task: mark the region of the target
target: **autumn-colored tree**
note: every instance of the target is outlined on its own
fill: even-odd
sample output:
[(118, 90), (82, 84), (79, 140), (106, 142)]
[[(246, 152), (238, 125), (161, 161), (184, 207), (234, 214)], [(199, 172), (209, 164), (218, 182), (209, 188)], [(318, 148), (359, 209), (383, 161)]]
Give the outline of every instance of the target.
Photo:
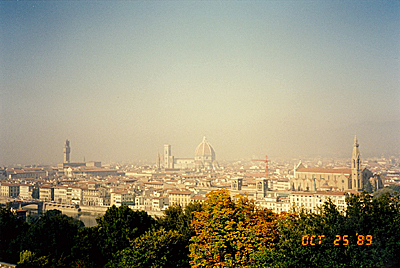
[(234, 201), (227, 190), (220, 190), (212, 192), (207, 195), (207, 199), (201, 212), (196, 212), (192, 224), (196, 234), (191, 238), (190, 253), (190, 263), (193, 268), (202, 267), (257, 267), (257, 258), (261, 253), (264, 257), (273, 254), (275, 245), (278, 240), (277, 226), (277, 218), (279, 217), (270, 210), (264, 209), (259, 209), (254, 202), (246, 197), (240, 196)]

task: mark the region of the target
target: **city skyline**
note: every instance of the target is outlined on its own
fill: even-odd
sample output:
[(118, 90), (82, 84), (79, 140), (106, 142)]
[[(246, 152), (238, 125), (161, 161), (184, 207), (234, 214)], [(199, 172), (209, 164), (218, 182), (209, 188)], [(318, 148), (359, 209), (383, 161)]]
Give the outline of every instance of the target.
[(388, 156), (400, 153), (400, 3), (387, 1), (361, 2), (316, 1), (290, 2), (269, 1), (265, 2), (77, 2), (45, 1), (13, 2), (0, 2), (0, 29), (2, 33), (0, 50), (0, 165), (61, 163), (63, 159), (62, 148), (66, 138), (71, 142), (71, 161), (93, 160), (100, 161), (156, 161), (157, 154), (162, 152), (164, 144), (172, 144), (175, 156), (193, 157), (195, 149), (205, 135), (215, 149), (217, 160), (230, 160), (265, 156), (289, 158), (313, 156), (350, 158), (354, 135), (359, 138), (361, 158), (384, 155)]

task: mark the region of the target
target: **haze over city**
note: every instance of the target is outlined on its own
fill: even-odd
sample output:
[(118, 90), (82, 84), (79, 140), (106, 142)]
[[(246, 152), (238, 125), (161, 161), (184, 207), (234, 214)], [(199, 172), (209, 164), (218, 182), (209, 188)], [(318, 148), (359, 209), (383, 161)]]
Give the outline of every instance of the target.
[(0, 165), (62, 163), (62, 150), (66, 139), (71, 140), (71, 161), (93, 160), (104, 161), (155, 161), (164, 144), (172, 144), (174, 156), (193, 157), (195, 148), (205, 136), (215, 149), (217, 160), (228, 160), (257, 157), (304, 157), (309, 156), (350, 157), (355, 133), (358, 137), (362, 157), (398, 154), (400, 149), (400, 1), (270, 1), (260, 2), (200, 1), (179, 2), (135, 1), (104, 2), (62, 1), (32, 1), (20, 2), (2, 1), (0, 7)]

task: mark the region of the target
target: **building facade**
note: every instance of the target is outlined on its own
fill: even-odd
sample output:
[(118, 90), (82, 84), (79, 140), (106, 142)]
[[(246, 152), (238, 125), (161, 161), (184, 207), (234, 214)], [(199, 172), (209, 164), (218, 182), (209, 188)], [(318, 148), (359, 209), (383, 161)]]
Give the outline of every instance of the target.
[(54, 188), (52, 186), (48, 185), (44, 186), (40, 186), (39, 191), (39, 200), (46, 201), (54, 201)]
[[(289, 184), (292, 191), (345, 191), (352, 190), (361, 191), (364, 189), (366, 184), (373, 175), (369, 170), (361, 168), (361, 163), (358, 140), (355, 136), (351, 161), (351, 168), (333, 168), (329, 169), (325, 168), (307, 168), (300, 162), (294, 169), (294, 177)], [(381, 185), (383, 184), (375, 183), (375, 185)]]
[(20, 186), (16, 184), (6, 183), (2, 183), (0, 187), (0, 192), (1, 196), (8, 197), (16, 198), (19, 196), (20, 192)]
[(336, 207), (338, 211), (343, 212), (347, 209), (346, 200), (347, 195), (346, 192), (328, 192), (324, 191), (322, 192), (294, 192), (289, 195), (290, 202), (292, 209), (299, 211), (300, 209), (304, 209), (304, 210), (309, 212), (318, 213), (325, 202), (326, 202), (329, 198)]
[(169, 204), (172, 205), (179, 205), (183, 207), (186, 207), (191, 201), (191, 197), (193, 196), (193, 192), (191, 191), (171, 191), (169, 194)]
[(56, 203), (67, 204), (67, 195), (68, 187), (60, 186), (56, 186), (58, 187), (54, 187), (54, 200)]
[(20, 185), (20, 188), (19, 197), (23, 199), (28, 200), (32, 199), (32, 197), (33, 185)]
[(109, 205), (113, 206), (114, 205), (118, 207), (122, 205), (122, 204), (133, 203), (134, 199), (132, 194), (127, 191), (117, 191), (111, 193), (111, 204)]

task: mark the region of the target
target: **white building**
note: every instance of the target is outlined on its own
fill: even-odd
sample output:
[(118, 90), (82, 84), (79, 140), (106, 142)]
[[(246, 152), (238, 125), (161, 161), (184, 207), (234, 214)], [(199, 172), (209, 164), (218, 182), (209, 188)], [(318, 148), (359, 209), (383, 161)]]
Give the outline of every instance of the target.
[(54, 199), (54, 189), (53, 187), (49, 185), (44, 185), (46, 186), (40, 186), (39, 191), (39, 199), (43, 201), (53, 201)]
[(265, 198), (264, 200), (257, 200), (257, 204), (260, 205), (261, 208), (265, 208), (270, 209), (275, 213), (281, 214), (279, 213), (284, 212), (286, 212), (290, 211), (291, 207), (291, 203), (289, 202), (289, 198), (285, 197), (273, 197), (269, 198)]
[(331, 200), (336, 206), (339, 211), (344, 212), (347, 207), (345, 200), (346, 200), (346, 192), (331, 192), (325, 191), (327, 192), (293, 192), (289, 195), (290, 203), (293, 209), (297, 211), (302, 208), (308, 211), (312, 212), (317, 213), (323, 205), (325, 201)]
[(20, 188), (19, 197), (22, 199), (28, 200), (32, 199), (32, 195), (33, 187), (32, 185), (20, 185)]
[(191, 191), (172, 191), (170, 192), (169, 193), (169, 204), (172, 205), (177, 204), (183, 207), (184, 207), (190, 203), (191, 201), (191, 197), (193, 196), (193, 192)]
[(6, 197), (15, 197), (15, 198), (19, 196), (20, 188), (20, 186), (16, 184), (6, 183), (2, 183), (0, 189), (0, 195)]
[(122, 205), (122, 204), (129, 203), (133, 202), (133, 195), (127, 191), (117, 191), (115, 192), (111, 192), (111, 204), (109, 205), (113, 206), (114, 205), (118, 207)]
[(135, 204), (133, 208), (134, 209), (139, 210), (143, 210), (147, 211), (148, 210), (152, 210), (153, 206), (153, 198), (149, 196), (136, 196), (135, 199)]
[(166, 196), (162, 196), (158, 197), (153, 197), (153, 210), (158, 211), (164, 210), (169, 204), (169, 198)]
[(54, 187), (54, 200), (56, 203), (60, 203), (65, 204), (67, 203), (67, 193), (68, 187), (62, 186), (56, 186), (58, 187)]
[(272, 191), (286, 191), (290, 190), (290, 184), (289, 179), (285, 179), (284, 178), (280, 179), (270, 179), (269, 182), (269, 186)]
[(79, 187), (74, 186), (70, 186), (67, 190), (71, 192), (71, 203), (79, 205), (80, 204), (82, 199), (83, 199), (83, 192), (81, 188)]
[(102, 205), (103, 201), (104, 200), (100, 197), (100, 193), (98, 190), (91, 187), (81, 187), (82, 191), (82, 197), (81, 204), (85, 206), (98, 206)]

